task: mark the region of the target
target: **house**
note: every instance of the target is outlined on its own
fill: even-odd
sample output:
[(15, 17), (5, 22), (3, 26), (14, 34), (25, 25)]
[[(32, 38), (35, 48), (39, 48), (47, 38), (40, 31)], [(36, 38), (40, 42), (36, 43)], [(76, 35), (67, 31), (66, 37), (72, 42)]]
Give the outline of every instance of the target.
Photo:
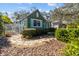
[(61, 21), (59, 20), (55, 20), (54, 22), (53, 20), (52, 27), (55, 28), (59, 28), (61, 26), (63, 28), (65, 28), (67, 24), (71, 23), (70, 22), (66, 20), (65, 22), (65, 20)]
[(41, 29), (51, 28), (51, 21), (44, 18), (42, 14), (41, 14), (39, 10), (36, 10), (34, 11), (26, 17), (24, 18), (26, 19), (22, 19), (16, 22), (16, 25), (19, 32), (23, 31), (25, 29), (34, 29), (39, 28), (37, 29), (43, 28)]

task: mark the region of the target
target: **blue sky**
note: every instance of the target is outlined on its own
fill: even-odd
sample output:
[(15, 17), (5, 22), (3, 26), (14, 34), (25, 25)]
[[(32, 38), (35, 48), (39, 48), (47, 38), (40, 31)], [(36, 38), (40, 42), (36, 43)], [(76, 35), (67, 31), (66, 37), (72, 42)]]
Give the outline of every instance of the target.
[(62, 3), (0, 3), (0, 12), (8, 12), (9, 17), (11, 18), (14, 12), (20, 10), (27, 10), (27, 11), (31, 10), (31, 8), (35, 7), (36, 8), (40, 10), (38, 11), (44, 11), (49, 12), (50, 10), (54, 10), (56, 8), (64, 6), (64, 4)]
[(0, 3), (0, 11), (12, 12), (23, 9), (25, 10), (29, 10), (33, 7), (37, 7), (36, 8), (43, 11), (47, 11), (52, 10), (58, 7), (60, 7), (64, 5), (63, 3)]

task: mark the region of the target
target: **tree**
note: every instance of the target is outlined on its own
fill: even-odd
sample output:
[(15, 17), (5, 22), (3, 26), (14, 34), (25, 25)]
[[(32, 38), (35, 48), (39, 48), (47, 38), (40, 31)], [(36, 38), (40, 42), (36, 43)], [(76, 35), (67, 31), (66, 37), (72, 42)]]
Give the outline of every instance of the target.
[(8, 24), (12, 23), (11, 19), (7, 16), (1, 16), (2, 19), (4, 23), (8, 23)]
[(9, 24), (13, 22), (11, 20), (8, 16), (4, 16), (0, 11), (0, 34), (1, 36), (4, 32), (5, 35), (5, 23)]
[(1, 16), (2, 18), (2, 13), (0, 11), (0, 37), (2, 35), (3, 31), (3, 22)]
[(26, 12), (26, 10), (22, 10), (14, 12), (14, 14), (13, 18), (16, 20), (24, 19), (28, 16), (30, 12)]
[(62, 22), (60, 23), (61, 25), (63, 20), (71, 20), (71, 22), (72, 24), (74, 20), (75, 21), (77, 19), (79, 19), (79, 4), (77, 3), (66, 3), (63, 7), (57, 8), (52, 12), (53, 16), (52, 14), (52, 19), (55, 20), (59, 20)]

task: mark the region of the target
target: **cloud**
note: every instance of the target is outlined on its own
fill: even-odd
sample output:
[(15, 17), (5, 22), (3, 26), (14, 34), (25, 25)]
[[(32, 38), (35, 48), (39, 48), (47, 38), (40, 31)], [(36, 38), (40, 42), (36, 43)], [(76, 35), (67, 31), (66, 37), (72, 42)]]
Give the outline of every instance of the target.
[(42, 11), (42, 9), (39, 9), (39, 11)]
[(46, 12), (49, 13), (48, 9)]
[(57, 6), (57, 3), (48, 3), (48, 6)]
[(53, 7), (58, 8), (62, 5), (55, 3), (48, 3), (48, 6), (52, 6)]

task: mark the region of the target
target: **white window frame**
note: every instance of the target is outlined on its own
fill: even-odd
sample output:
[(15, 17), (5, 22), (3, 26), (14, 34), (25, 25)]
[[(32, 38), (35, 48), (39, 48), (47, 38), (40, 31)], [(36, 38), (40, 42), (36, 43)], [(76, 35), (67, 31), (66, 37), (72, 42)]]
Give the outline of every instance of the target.
[[(36, 19), (31, 19), (31, 27), (42, 27), (42, 20)], [(40, 26), (34, 26), (34, 20), (39, 21), (40, 21)]]

